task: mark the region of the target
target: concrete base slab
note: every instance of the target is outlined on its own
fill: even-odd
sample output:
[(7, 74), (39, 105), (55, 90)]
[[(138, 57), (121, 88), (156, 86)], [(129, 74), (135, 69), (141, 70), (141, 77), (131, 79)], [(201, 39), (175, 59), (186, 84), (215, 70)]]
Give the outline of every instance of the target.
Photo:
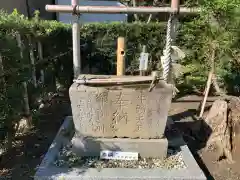
[[(58, 155), (59, 152), (64, 145), (68, 142), (70, 142), (73, 136), (72, 132), (73, 130), (73, 123), (71, 117), (67, 117), (56, 137), (49, 149), (37, 171), (34, 177), (35, 180), (43, 180), (47, 179), (56, 180), (56, 179), (61, 180), (86, 179), (96, 179), (100, 180), (107, 179), (147, 179), (172, 180), (206, 180), (206, 178), (196, 162), (190, 151), (186, 145), (181, 146), (181, 150), (183, 157), (183, 161), (188, 168), (167, 170), (163, 169), (141, 169), (119, 168), (106, 168), (99, 170), (100, 169), (82, 167), (76, 168), (59, 168), (54, 165), (53, 164)], [(173, 141), (168, 144), (174, 145)]]
[(78, 136), (77, 137), (76, 133), (72, 140), (73, 147), (72, 150), (75, 153), (82, 156), (99, 156), (100, 152), (100, 151), (105, 150), (120, 151), (131, 152), (138, 152), (141, 157), (146, 158), (148, 157), (164, 159), (167, 155), (168, 144), (168, 140), (166, 138), (158, 139), (141, 139), (119, 138), (94, 138)]

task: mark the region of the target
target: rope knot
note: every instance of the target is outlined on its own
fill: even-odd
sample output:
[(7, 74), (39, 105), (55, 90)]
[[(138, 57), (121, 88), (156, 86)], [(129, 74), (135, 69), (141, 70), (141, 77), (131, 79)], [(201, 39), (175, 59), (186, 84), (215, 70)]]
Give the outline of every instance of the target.
[(80, 16), (80, 13), (77, 12), (77, 9), (78, 5), (73, 5), (73, 10), (72, 15)]

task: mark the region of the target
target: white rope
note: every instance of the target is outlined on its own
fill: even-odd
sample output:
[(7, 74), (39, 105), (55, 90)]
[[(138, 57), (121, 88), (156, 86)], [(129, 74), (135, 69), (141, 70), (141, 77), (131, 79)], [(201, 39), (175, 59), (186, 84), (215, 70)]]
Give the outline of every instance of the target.
[(166, 44), (165, 51), (164, 49), (163, 55), (161, 59), (163, 70), (163, 77), (166, 82), (172, 84), (173, 88), (173, 97), (175, 97), (175, 96), (179, 91), (175, 86), (175, 84), (172, 69), (172, 45), (173, 37), (175, 40), (176, 36), (176, 31), (175, 26), (177, 22), (178, 21), (174, 21), (174, 16), (171, 14), (168, 21), (167, 27)]
[[(174, 20), (174, 17), (171, 13), (167, 24), (166, 44), (165, 48), (163, 51), (163, 56), (161, 57), (161, 61), (163, 69), (163, 78), (167, 83), (172, 84), (173, 88), (173, 98), (179, 91), (175, 86), (175, 84), (172, 69), (172, 55), (173, 51), (172, 46), (172, 42), (176, 37), (176, 33), (177, 29), (176, 24), (177, 24), (177, 20)], [(152, 86), (151, 85), (149, 89), (150, 92), (152, 88)], [(152, 84), (154, 83), (154, 79), (153, 78)]]
[(166, 44), (165, 51), (163, 56), (164, 58), (162, 59), (163, 73), (163, 77), (166, 82), (169, 82), (169, 79), (171, 71), (171, 62), (172, 64), (171, 55), (171, 43), (172, 39), (171, 37), (172, 23), (172, 15), (170, 15), (167, 25), (167, 31), (166, 40)]

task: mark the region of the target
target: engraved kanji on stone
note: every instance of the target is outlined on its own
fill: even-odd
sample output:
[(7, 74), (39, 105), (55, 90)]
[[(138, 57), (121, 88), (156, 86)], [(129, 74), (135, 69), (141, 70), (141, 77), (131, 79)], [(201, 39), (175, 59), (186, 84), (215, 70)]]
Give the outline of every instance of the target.
[(131, 101), (127, 99), (125, 99), (122, 92), (120, 92), (118, 96), (117, 94), (117, 97), (115, 101), (113, 101), (114, 104), (118, 106), (120, 110), (121, 110), (129, 104), (131, 103)]
[(136, 106), (136, 112), (142, 114), (146, 113), (145, 112), (146, 107), (145, 106), (144, 104), (139, 104), (137, 105)]
[(102, 102), (102, 103), (106, 103), (108, 100), (108, 94), (105, 90), (104, 92), (97, 93), (96, 96), (96, 100)]
[(93, 110), (92, 109), (88, 109), (90, 110), (86, 112), (85, 115), (86, 119), (88, 119), (88, 121), (91, 121), (93, 116)]
[(104, 116), (104, 115), (102, 107), (96, 109), (96, 114), (99, 120), (100, 119)]
[(153, 117), (152, 119), (153, 111), (149, 109), (147, 111), (148, 122), (147, 120), (148, 127), (152, 127), (152, 125)]
[(125, 121), (123, 122), (127, 123), (127, 113), (121, 112), (120, 113), (117, 109), (117, 111), (113, 113), (113, 121), (116, 125), (117, 124), (122, 121)]
[(136, 115), (137, 113), (136, 120), (136, 125), (137, 131), (141, 130), (143, 124), (142, 124), (144, 120), (145, 108), (145, 107), (142, 103), (141, 105), (137, 105), (136, 108)]
[(94, 125), (93, 127), (93, 131), (96, 132), (100, 132), (104, 133), (104, 128), (105, 130), (104, 125), (98, 124), (99, 125)]
[(82, 107), (84, 105), (84, 101), (80, 99), (79, 101), (78, 99), (77, 107)]
[(141, 104), (147, 103), (146, 102), (146, 97), (142, 91), (138, 97), (138, 99), (139, 99)]

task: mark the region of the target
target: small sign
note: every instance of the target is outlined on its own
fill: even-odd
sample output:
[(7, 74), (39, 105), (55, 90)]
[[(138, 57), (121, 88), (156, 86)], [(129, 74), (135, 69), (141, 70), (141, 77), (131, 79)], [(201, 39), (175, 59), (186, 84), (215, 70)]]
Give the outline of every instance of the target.
[(139, 70), (143, 70), (146, 71), (148, 67), (148, 59), (149, 53), (144, 53), (143, 51), (140, 55), (139, 62)]
[(109, 159), (116, 160), (138, 160), (138, 153), (136, 152), (128, 152), (114, 151), (110, 151), (104, 150), (100, 152), (100, 159), (107, 159), (111, 160)]

